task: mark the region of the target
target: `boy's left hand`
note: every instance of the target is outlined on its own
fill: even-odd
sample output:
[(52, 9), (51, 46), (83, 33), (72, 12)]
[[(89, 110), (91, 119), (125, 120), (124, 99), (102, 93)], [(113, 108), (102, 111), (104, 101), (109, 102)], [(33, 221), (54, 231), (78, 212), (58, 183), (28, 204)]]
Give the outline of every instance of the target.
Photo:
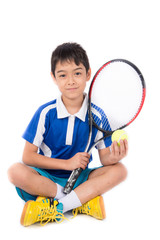
[(115, 141), (112, 143), (111, 148), (110, 158), (113, 163), (117, 163), (118, 162), (127, 155), (128, 151), (128, 142), (125, 138), (125, 140), (120, 140), (120, 145), (119, 147), (116, 141)]

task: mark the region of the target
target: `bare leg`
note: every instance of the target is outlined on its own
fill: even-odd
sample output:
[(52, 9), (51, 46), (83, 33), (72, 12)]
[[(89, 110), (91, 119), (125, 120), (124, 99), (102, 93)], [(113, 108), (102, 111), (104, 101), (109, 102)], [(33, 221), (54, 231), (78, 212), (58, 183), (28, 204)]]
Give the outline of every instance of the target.
[(57, 186), (54, 182), (47, 178), (43, 176), (39, 175), (40, 174), (33, 169), (29, 167), (24, 164), (20, 163), (17, 163), (15, 164), (9, 168), (8, 173), (9, 180), (17, 187), (21, 188), (22, 189), (28, 193), (32, 195), (38, 196), (55, 197), (57, 190)]
[(83, 204), (97, 196), (103, 194), (112, 188), (117, 185), (121, 182), (126, 179), (127, 173), (126, 168), (121, 163), (117, 163), (117, 164), (100, 168), (90, 173), (89, 178), (88, 180), (79, 186), (74, 190), (76, 193), (82, 204)]
[[(124, 180), (125, 180), (127, 173), (126, 168), (121, 163), (117, 163), (117, 164), (100, 168), (90, 173), (88, 180), (79, 186), (74, 190), (81, 202), (83, 204), (97, 196), (102, 194), (106, 192)], [(57, 186), (54, 182), (47, 178), (40, 175), (33, 169), (21, 163), (15, 163), (8, 171), (8, 176), (11, 182), (16, 186), (22, 189), (32, 195), (38, 196), (55, 197), (57, 190)]]

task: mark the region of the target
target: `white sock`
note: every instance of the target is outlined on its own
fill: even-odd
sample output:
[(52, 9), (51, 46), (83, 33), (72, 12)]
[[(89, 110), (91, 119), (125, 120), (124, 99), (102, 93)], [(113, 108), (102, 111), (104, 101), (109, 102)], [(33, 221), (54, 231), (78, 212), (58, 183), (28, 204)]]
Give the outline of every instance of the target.
[(58, 200), (66, 196), (66, 195), (67, 194), (63, 193), (63, 189), (64, 189), (62, 186), (56, 183), (57, 187), (57, 192), (55, 198), (57, 200)]
[(82, 206), (82, 205), (76, 193), (72, 190), (71, 192), (64, 197), (59, 200), (60, 201), (58, 202), (63, 204), (63, 213), (64, 213), (75, 208)]

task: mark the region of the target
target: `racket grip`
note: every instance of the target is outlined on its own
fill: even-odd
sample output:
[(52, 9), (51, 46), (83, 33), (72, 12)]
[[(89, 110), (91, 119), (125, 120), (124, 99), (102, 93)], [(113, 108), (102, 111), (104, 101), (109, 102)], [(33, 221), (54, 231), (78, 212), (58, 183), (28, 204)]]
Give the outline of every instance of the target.
[(68, 194), (70, 193), (74, 186), (74, 185), (83, 169), (82, 168), (78, 168), (74, 170), (73, 170), (64, 188), (63, 193)]

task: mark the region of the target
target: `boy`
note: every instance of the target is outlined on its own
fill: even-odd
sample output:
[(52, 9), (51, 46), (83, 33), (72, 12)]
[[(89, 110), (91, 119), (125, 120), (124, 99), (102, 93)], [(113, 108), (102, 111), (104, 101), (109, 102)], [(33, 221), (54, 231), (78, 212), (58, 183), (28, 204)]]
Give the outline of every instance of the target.
[[(87, 55), (84, 49), (79, 45), (75, 43), (64, 43), (56, 48), (52, 54), (51, 63), (51, 75), (55, 83), (58, 87), (61, 93), (60, 97), (40, 107), (34, 115), (23, 136), (26, 141), (23, 154), (23, 163), (17, 163), (10, 167), (8, 174), (10, 180), (16, 187), (18, 193), (21, 198), (26, 201), (21, 218), (21, 224), (27, 226), (37, 222), (60, 221), (64, 220), (64, 213), (73, 209), (75, 215), (82, 212), (97, 218), (98, 219), (105, 219), (105, 213), (103, 199), (101, 195), (118, 184), (126, 178), (127, 172), (125, 168), (119, 161), (127, 155), (128, 148), (128, 144), (126, 140), (120, 142), (120, 148), (115, 141), (111, 145), (111, 139), (107, 138), (99, 143), (97, 147), (102, 167), (89, 169), (88, 165), (92, 158), (89, 154), (84, 152), (88, 137), (89, 128), (88, 124), (87, 107), (87, 96), (84, 92), (86, 82), (90, 80), (91, 75), (91, 71)], [(73, 190), (67, 195), (63, 193), (63, 189), (72, 170), (79, 168), (80, 166), (83, 170), (75, 185)], [(92, 144), (98, 133), (98, 130), (94, 129), (93, 133)]]

